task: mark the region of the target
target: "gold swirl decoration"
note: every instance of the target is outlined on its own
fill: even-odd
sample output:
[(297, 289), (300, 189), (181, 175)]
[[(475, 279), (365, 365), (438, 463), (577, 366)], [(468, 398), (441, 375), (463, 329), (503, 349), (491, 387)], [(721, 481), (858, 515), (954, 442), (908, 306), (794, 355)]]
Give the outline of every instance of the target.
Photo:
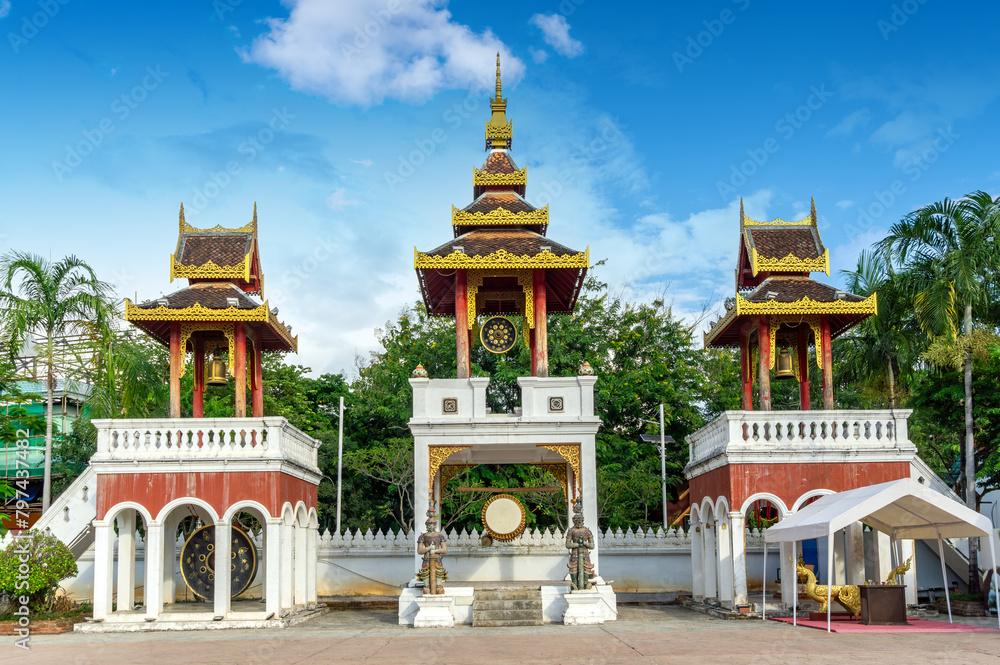
[(829, 250), (825, 249), (822, 255), (816, 258), (805, 259), (797, 257), (791, 253), (780, 259), (775, 258), (761, 257), (755, 247), (751, 253), (751, 269), (754, 276), (763, 271), (770, 272), (824, 272), (828, 275), (830, 274), (829, 255)]
[(583, 252), (560, 256), (548, 251), (542, 251), (535, 255), (518, 255), (501, 249), (486, 255), (470, 255), (456, 251), (444, 256), (432, 255), (421, 253), (415, 247), (414, 252), (415, 258), (414, 265), (415, 269), (506, 269), (539, 268), (555, 269), (564, 268), (589, 268), (589, 248)]
[[(233, 323), (182, 323), (180, 331), (180, 349), (185, 353), (187, 343), (194, 332), (201, 331), (221, 331), (228, 341), (228, 361), (227, 370), (229, 374), (235, 376), (235, 336)], [(186, 363), (181, 363), (180, 376), (184, 376), (186, 372)], [(213, 351), (215, 346), (213, 342)], [(205, 356), (208, 357), (207, 351)]]
[[(523, 306), (523, 314), (525, 322), (525, 329), (534, 328), (534, 304), (533, 275), (530, 270), (514, 270), (500, 273), (492, 273), (488, 276), (516, 276), (519, 284), (522, 288), (524, 301)], [(477, 302), (478, 291), (482, 287), (484, 278), (487, 276), (483, 270), (469, 270), (467, 274), (467, 307), (468, 323), (470, 330), (474, 327), (479, 308)]]
[(170, 282), (176, 278), (199, 279), (241, 279), (246, 282), (250, 282), (250, 254), (247, 254), (241, 262), (234, 266), (219, 266), (210, 260), (203, 264), (194, 266), (185, 265), (176, 260), (175, 256), (171, 254)]
[(428, 487), (429, 493), (433, 498), (434, 484), (434, 478), (438, 471), (446, 460), (454, 453), (471, 448), (471, 446), (428, 446), (429, 470), (429, 478)]
[(176, 309), (163, 306), (152, 308), (140, 308), (126, 299), (125, 321), (170, 321), (193, 322), (237, 321), (256, 322), (269, 322), (273, 330), (287, 343), (293, 351), (297, 351), (297, 336), (293, 337), (285, 326), (270, 311), (267, 301), (255, 308), (242, 309), (235, 307), (220, 309), (207, 308), (197, 303), (192, 306)]
[(514, 212), (502, 207), (498, 207), (487, 212), (480, 212), (470, 213), (452, 206), (452, 226), (485, 225), (501, 225), (505, 226), (526, 225), (547, 225), (549, 217), (548, 205), (542, 208), (530, 211)]
[(780, 302), (773, 300), (762, 302), (752, 302), (744, 298), (740, 294), (736, 294), (736, 303), (734, 308), (738, 315), (781, 315), (802, 316), (828, 314), (836, 314), (873, 315), (877, 314), (877, 293), (873, 294), (861, 301), (851, 302), (840, 300), (829, 302), (816, 301), (806, 296), (793, 302)]
[(770, 221), (761, 222), (744, 215), (743, 218), (743, 222), (744, 226), (812, 226), (812, 220), (810, 216), (798, 221), (787, 221), (780, 218), (780, 217)]
[(473, 166), (473, 182), (474, 186), (502, 186), (507, 185), (511, 186), (526, 185), (527, 178), (526, 173), (526, 167), (520, 169), (511, 173), (488, 173)]
[(568, 462), (573, 471), (574, 479), (573, 485), (574, 495), (581, 487), (582, 480), (581, 475), (582, 470), (580, 444), (535, 444), (539, 447), (555, 452)]

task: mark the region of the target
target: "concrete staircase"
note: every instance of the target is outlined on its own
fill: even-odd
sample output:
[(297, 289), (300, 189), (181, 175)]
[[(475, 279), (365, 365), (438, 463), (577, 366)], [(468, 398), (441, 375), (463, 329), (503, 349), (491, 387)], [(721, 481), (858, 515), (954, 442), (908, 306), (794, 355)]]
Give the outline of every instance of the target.
[(473, 612), (473, 627), (524, 626), (537, 626), (543, 624), (542, 600), (540, 587), (505, 586), (485, 589), (476, 589), (474, 593)]

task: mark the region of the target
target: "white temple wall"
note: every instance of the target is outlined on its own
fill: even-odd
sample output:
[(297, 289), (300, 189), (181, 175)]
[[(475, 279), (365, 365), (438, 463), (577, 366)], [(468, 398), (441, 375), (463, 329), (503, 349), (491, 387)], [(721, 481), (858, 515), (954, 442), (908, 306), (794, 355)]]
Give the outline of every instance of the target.
[[(319, 537), (317, 572), (319, 596), (394, 595), (413, 578), (412, 535), (373, 534), (369, 531), (334, 539), (328, 532)], [(602, 576), (619, 592), (668, 592), (691, 593), (691, 543), (689, 535), (681, 529), (640, 532), (605, 532), (598, 537), (602, 553)], [(480, 546), (478, 533), (448, 535), (449, 549), (445, 562), (451, 582), (507, 580), (537, 581), (541, 580), (558, 581), (566, 574), (567, 553), (561, 533), (536, 531), (525, 534), (511, 545)], [(92, 599), (94, 554), (91, 548), (78, 560), (79, 576), (62, 584), (73, 599)], [(747, 530), (747, 568), (750, 596), (760, 589), (763, 570), (763, 549), (760, 532)], [(768, 586), (772, 588), (779, 559), (777, 548), (768, 548)], [(144, 543), (139, 539), (136, 552), (136, 580), (144, 579)], [(262, 567), (248, 592), (250, 597), (261, 597), (263, 573)], [(178, 600), (194, 599), (178, 573), (176, 585)], [(136, 589), (136, 601), (143, 599), (143, 590), (140, 582)], [(261, 545), (259, 534), (254, 540)]]

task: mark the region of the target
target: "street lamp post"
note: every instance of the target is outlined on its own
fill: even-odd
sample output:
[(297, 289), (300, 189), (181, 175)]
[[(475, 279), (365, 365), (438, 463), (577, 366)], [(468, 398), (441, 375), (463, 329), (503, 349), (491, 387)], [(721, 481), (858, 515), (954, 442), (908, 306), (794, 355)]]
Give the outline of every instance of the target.
[[(653, 443), (659, 441), (661, 456), (661, 478), (662, 500), (663, 526), (665, 531), (668, 527), (667, 500), (666, 469), (665, 460), (665, 445), (667, 442), (674, 443), (674, 438), (665, 435), (664, 404), (659, 404), (659, 422), (660, 432), (659, 436), (655, 435), (641, 435), (642, 441)], [(644, 420), (642, 421), (652, 424), (657, 424), (653, 421)]]
[(337, 504), (336, 527), (336, 532), (339, 537), (341, 533), (342, 495), (341, 491), (342, 487), (342, 464), (343, 442), (344, 416), (344, 398), (340, 395), (339, 402), (338, 444), (338, 460), (337, 483)]

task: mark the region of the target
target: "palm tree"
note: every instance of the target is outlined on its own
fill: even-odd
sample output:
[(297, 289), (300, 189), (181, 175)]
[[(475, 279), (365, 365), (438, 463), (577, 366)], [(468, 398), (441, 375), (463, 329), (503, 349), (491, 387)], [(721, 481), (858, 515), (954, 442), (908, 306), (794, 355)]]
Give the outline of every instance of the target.
[[(947, 335), (965, 346), (964, 375), (965, 403), (965, 449), (964, 454), (966, 502), (971, 509), (977, 510), (972, 381), (972, 340), (974, 313), (989, 307), (990, 286), (1000, 265), (996, 244), (1000, 230), (1000, 198), (995, 199), (986, 192), (978, 191), (956, 200), (948, 199), (927, 205), (911, 213), (892, 226), (887, 236), (877, 246), (878, 253), (887, 260), (894, 260), (907, 272), (903, 279), (908, 285), (920, 325), (928, 335)], [(979, 590), (977, 542), (970, 538), (970, 593)], [(958, 339), (959, 311), (963, 339)]]
[(99, 280), (90, 265), (72, 255), (54, 263), (36, 255), (14, 251), (0, 258), (0, 334), (11, 354), (16, 355), (28, 336), (38, 334), (43, 338), (37, 349), (46, 374), (46, 428), (43, 491), (43, 512), (49, 508), (51, 496), (52, 429), (53, 394), (57, 371), (65, 353), (60, 343), (69, 334), (91, 333), (98, 337), (107, 327), (109, 318), (114, 308), (111, 298), (112, 287)]
[(846, 287), (852, 293), (866, 297), (878, 293), (878, 313), (862, 322), (841, 340), (843, 362), (842, 379), (864, 383), (884, 383), (888, 392), (888, 405), (891, 410), (897, 408), (897, 381), (912, 370), (917, 360), (917, 341), (914, 333), (917, 325), (913, 317), (912, 305), (900, 278), (889, 261), (873, 252), (862, 251), (855, 270), (842, 272), (846, 280)]

